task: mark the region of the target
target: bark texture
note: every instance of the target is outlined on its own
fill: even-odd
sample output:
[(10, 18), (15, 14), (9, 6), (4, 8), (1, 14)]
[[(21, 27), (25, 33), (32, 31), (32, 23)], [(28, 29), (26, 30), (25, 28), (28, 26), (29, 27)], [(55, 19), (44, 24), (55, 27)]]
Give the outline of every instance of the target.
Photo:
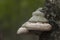
[[(60, 40), (60, 0), (51, 0), (53, 1), (49, 0), (46, 0), (45, 10), (44, 11), (46, 15), (45, 16), (49, 21), (49, 22), (52, 26), (53, 27), (51, 31), (47, 32), (43, 32), (40, 36), (40, 39), (38, 40)], [(43, 7), (43, 9), (44, 9), (44, 8)]]

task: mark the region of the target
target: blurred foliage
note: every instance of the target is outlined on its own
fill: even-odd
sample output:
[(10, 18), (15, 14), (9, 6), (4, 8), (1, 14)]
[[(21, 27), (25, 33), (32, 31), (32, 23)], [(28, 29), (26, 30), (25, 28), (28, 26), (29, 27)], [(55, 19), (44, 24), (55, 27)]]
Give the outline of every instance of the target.
[[(33, 11), (35, 11), (37, 8), (45, 6), (44, 5), (44, 1), (46, 0), (0, 0), (0, 31), (3, 33), (4, 37), (3, 35), (4, 40), (18, 40), (14, 37), (16, 37), (16, 32), (19, 27), (31, 17), (33, 15), (31, 15)], [(7, 39), (7, 37), (8, 37), (8, 38)]]

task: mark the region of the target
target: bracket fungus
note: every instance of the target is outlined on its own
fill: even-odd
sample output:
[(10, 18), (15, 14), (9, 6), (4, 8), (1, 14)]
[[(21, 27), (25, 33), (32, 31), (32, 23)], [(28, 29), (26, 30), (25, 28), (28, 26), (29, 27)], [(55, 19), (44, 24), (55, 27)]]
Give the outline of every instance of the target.
[(28, 32), (30, 31), (28, 30), (32, 30), (43, 31), (49, 31), (53, 28), (52, 27), (48, 22), (48, 21), (45, 17), (44, 13), (40, 11), (42, 8), (37, 9), (35, 12), (32, 13), (32, 17), (26, 22), (18, 29), (17, 34), (29, 33)]

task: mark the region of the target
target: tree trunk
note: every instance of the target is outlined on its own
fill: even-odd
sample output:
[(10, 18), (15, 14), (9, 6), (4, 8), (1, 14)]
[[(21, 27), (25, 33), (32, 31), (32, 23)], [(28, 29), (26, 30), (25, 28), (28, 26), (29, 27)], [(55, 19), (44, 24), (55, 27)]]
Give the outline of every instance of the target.
[[(40, 36), (39, 40), (60, 40), (60, 0), (54, 0), (53, 2), (54, 2), (54, 6), (52, 4), (50, 4), (48, 6), (46, 5), (46, 8), (48, 8), (48, 11), (46, 11), (50, 15), (49, 13), (51, 13), (53, 11), (54, 14), (56, 15), (56, 17), (52, 16), (53, 17), (55, 18), (53, 20), (55, 20), (55, 22), (53, 22), (51, 19), (50, 21), (52, 21), (52, 22), (49, 23), (52, 25), (53, 28), (52, 29), (51, 31), (48, 32), (43, 32)], [(51, 2), (47, 2), (51, 0), (46, 0), (47, 1), (46, 4), (47, 4)], [(51, 16), (50, 16), (48, 20), (50, 19)], [(49, 9), (49, 6), (50, 6), (50, 9)], [(50, 9), (52, 9), (52, 11)], [(51, 5), (52, 5), (52, 6)], [(49, 10), (50, 10), (50, 11)], [(51, 15), (52, 15), (52, 14)], [(47, 16), (47, 15), (46, 16)], [(56, 23), (55, 23), (56, 22)]]

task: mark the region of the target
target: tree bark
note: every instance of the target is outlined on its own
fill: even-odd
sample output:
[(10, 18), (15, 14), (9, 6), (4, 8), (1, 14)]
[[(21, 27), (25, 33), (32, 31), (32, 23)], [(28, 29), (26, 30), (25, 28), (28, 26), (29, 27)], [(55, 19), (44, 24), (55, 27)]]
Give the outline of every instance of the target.
[[(49, 16), (48, 20), (52, 21), (50, 23), (52, 25), (53, 28), (52, 29), (51, 31), (47, 32), (45, 31), (45, 32), (42, 32), (42, 34), (41, 35), (39, 35), (39, 40), (60, 40), (60, 0), (54, 0), (54, 3), (52, 5), (51, 2), (47, 2), (51, 0), (46, 0), (47, 1), (46, 4), (49, 4), (49, 5), (46, 5), (46, 8), (49, 9), (46, 11), (46, 9), (45, 10), (46, 12), (47, 12), (47, 14), (52, 15), (52, 17), (54, 17), (54, 18), (52, 18), (52, 19), (50, 18), (51, 16)], [(51, 13), (52, 12), (55, 13), (53, 15)], [(56, 15), (56, 17), (53, 16), (55, 14)], [(52, 9), (52, 11), (50, 9)], [(54, 4), (54, 6), (53, 5)], [(53, 21), (52, 20), (53, 19)], [(50, 4), (49, 3), (50, 3)], [(47, 16), (47, 15), (46, 15)], [(51, 20), (50, 19), (51, 19)], [(55, 22), (54, 22), (55, 21)]]

